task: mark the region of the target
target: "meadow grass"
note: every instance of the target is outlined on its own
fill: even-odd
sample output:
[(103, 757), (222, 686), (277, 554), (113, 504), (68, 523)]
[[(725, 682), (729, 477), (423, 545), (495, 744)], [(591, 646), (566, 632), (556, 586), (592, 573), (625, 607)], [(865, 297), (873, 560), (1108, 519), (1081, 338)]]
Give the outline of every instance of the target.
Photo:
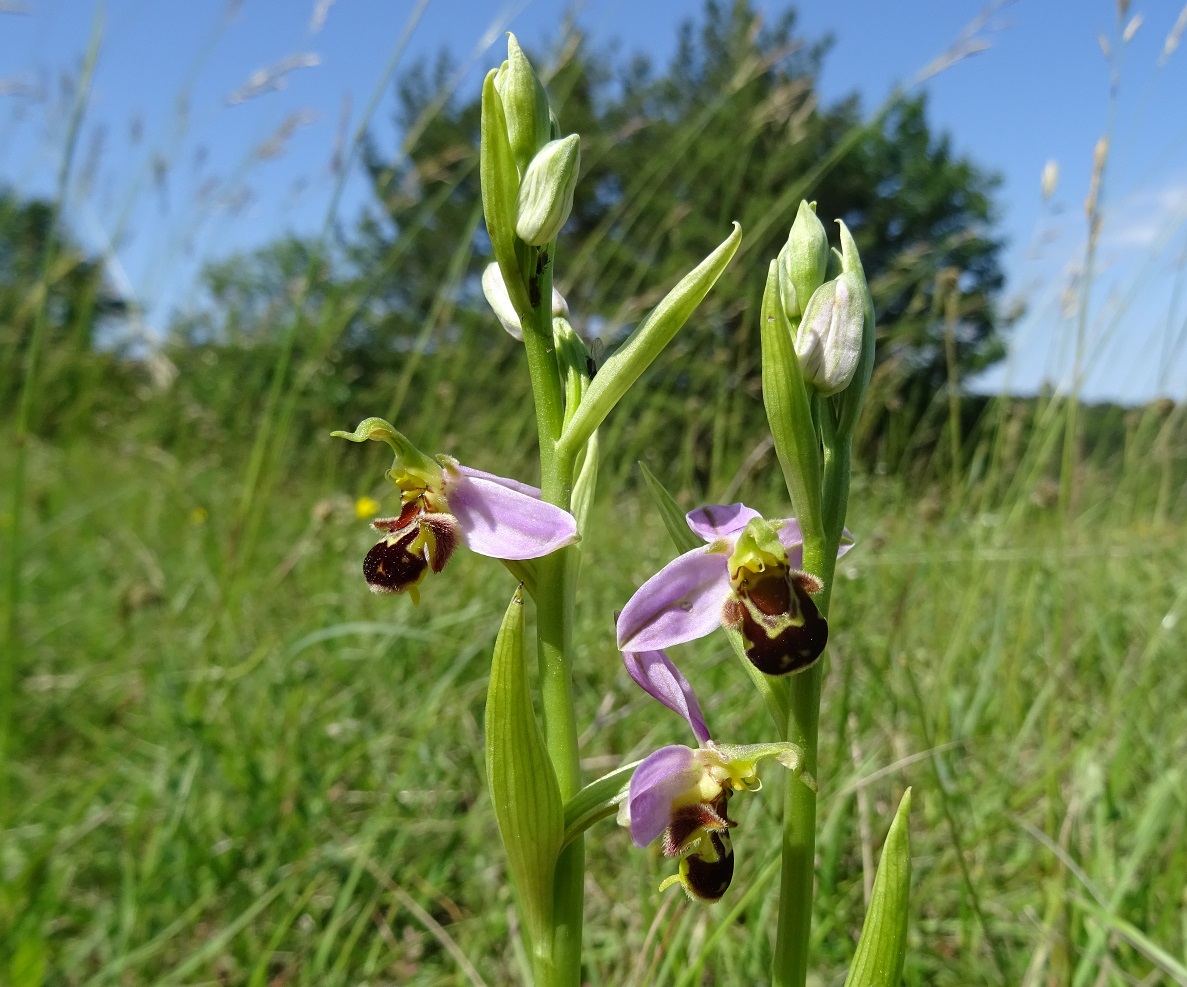
[[(357, 456), (333, 455), (280, 476), (249, 565), (225, 581), (244, 454), (179, 459), (154, 446), (114, 440), (31, 446), (27, 542), (12, 807), (4, 846), (5, 910), (13, 956), (43, 944), (47, 983), (510, 983), (520, 978), (509, 891), (483, 779), (480, 727), (490, 647), (513, 581), (496, 563), (467, 554), (426, 587), (422, 604), (367, 594), (358, 575), (369, 532), (353, 511)], [(903, 787), (914, 786), (914, 903), (908, 984), (1135, 982), (1184, 953), (1181, 891), (1187, 876), (1181, 766), (1185, 744), (1182, 513), (1158, 523), (1108, 475), (1086, 470), (1081, 514), (1067, 520), (1030, 488), (992, 513), (917, 492), (914, 482), (867, 476), (856, 489), (850, 523), (861, 544), (843, 563), (824, 707), (822, 832), (815, 931), (820, 983), (840, 982), (863, 911), (863, 877)], [(769, 966), (779, 802), (770, 791), (740, 806), (739, 874), (728, 900), (710, 910), (655, 892), (666, 866), (607, 821), (590, 839), (588, 982), (609, 984), (761, 983)], [(672, 550), (642, 493), (631, 490), (597, 509), (598, 553), (586, 559), (576, 684), (587, 769), (597, 773), (683, 735), (678, 719), (648, 716), (615, 656), (609, 615)], [(764, 739), (753, 699), (719, 647), (684, 648), (715, 735), (742, 742)], [(772, 514), (783, 509), (768, 462), (743, 493)]]

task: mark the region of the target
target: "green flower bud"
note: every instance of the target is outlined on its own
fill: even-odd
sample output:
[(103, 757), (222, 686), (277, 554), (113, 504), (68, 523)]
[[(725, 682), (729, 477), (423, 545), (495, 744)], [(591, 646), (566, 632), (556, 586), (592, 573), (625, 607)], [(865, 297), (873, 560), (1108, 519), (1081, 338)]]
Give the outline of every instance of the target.
[(570, 215), (580, 164), (580, 138), (575, 134), (562, 139), (547, 143), (532, 159), (523, 177), (516, 206), (516, 232), (521, 239), (530, 245), (542, 247), (555, 238)]
[(524, 174), (531, 160), (551, 137), (550, 111), (547, 96), (533, 68), (513, 34), (508, 33), (508, 58), (496, 75), (495, 86), (504, 108), (508, 138), (520, 175)]
[[(488, 265), (484, 270), (481, 281), (484, 296), (503, 328), (516, 340), (523, 341), (523, 331), (520, 318), (513, 305), (497, 261)], [(569, 313), (567, 301), (554, 286), (552, 290), (552, 316), (568, 318)]]
[(803, 314), (808, 301), (824, 281), (828, 267), (829, 250), (826, 232), (815, 212), (815, 203), (801, 202), (787, 242), (778, 257), (780, 297), (788, 319), (793, 320)]
[(796, 335), (796, 351), (805, 380), (811, 383), (819, 393), (827, 396), (844, 390), (853, 380), (862, 354), (865, 317), (865, 284), (859, 273), (849, 271), (822, 285), (810, 297)]

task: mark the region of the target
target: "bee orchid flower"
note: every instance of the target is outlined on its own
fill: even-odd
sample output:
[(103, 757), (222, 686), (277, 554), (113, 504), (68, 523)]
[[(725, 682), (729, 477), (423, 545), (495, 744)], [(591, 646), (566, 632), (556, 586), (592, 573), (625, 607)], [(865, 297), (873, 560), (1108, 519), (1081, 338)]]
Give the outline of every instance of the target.
[(662, 851), (666, 856), (679, 859), (678, 872), (661, 882), (660, 891), (679, 883), (694, 900), (710, 903), (720, 900), (733, 879), (734, 859), (730, 831), (738, 824), (728, 816), (728, 801), (737, 792), (761, 789), (756, 766), (771, 757), (800, 776), (812, 788), (815, 782), (802, 772), (803, 750), (787, 742), (738, 746), (713, 743), (694, 691), (664, 651), (623, 652), (623, 660), (630, 677), (654, 699), (685, 718), (700, 745), (695, 749), (680, 745), (664, 746), (642, 761), (633, 774), (617, 820), (628, 829), (635, 846), (642, 848), (662, 836)]
[(331, 434), (357, 443), (371, 439), (388, 443), (396, 457), (386, 476), (400, 492), (402, 509), (397, 517), (375, 519), (371, 526), (385, 535), (364, 558), (363, 571), (369, 587), (375, 593), (408, 593), (416, 603), (419, 584), (429, 571), (441, 572), (460, 542), (479, 554), (508, 561), (540, 558), (579, 539), (575, 519), (566, 510), (541, 500), (537, 488), (462, 465), (450, 456), (428, 457), (385, 420), (373, 417), (362, 421), (353, 433), (337, 431)]
[[(661, 649), (703, 637), (721, 626), (741, 633), (748, 658), (765, 674), (779, 676), (806, 669), (819, 658), (827, 641), (827, 623), (811, 597), (823, 588), (817, 577), (799, 570), (803, 563), (803, 537), (796, 519), (765, 521), (755, 509), (740, 504), (704, 506), (685, 515), (690, 529), (707, 543), (678, 557), (645, 582), (624, 607), (616, 624), (619, 650), (635, 652)], [(851, 542), (840, 547), (839, 556), (851, 548)]]

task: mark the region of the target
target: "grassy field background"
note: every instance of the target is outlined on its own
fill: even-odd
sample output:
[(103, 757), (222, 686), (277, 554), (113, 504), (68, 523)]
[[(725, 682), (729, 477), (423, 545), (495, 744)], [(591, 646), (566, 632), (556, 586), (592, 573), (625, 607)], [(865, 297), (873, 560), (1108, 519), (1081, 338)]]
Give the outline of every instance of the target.
[[(348, 450), (278, 467), (248, 554), (239, 564), (229, 551), (243, 478), (241, 448), (188, 456), (116, 437), (30, 444), (26, 553), (11, 808), (4, 844), (4, 912), (13, 971), (42, 957), (46, 983), (510, 983), (519, 977), (507, 882), (483, 780), (480, 728), (489, 648), (513, 583), (496, 562), (465, 554), (426, 586), (422, 605), (367, 594), (358, 572), (370, 535), (353, 510), (361, 475), (384, 465)], [(816, 928), (821, 983), (840, 982), (863, 911), (863, 876), (902, 788), (914, 785), (915, 890), (907, 983), (1158, 983), (1156, 948), (1184, 960), (1184, 619), (1182, 495), (1159, 516), (1157, 474), (1116, 464), (1084, 468), (1077, 513), (1063, 517), (1049, 488), (1024, 482), (996, 509), (976, 509), (944, 486), (865, 476), (856, 484), (850, 523), (860, 543), (841, 568), (823, 720), (825, 777)], [(588, 890), (590, 983), (758, 983), (769, 963), (779, 803), (770, 790), (739, 805), (738, 877), (727, 901), (708, 910), (654, 890), (666, 867), (609, 822), (593, 832)], [(577, 689), (591, 774), (683, 736), (678, 719), (652, 715), (618, 665), (608, 615), (673, 550), (639, 490), (602, 497), (580, 611)], [(684, 657), (716, 735), (740, 742), (763, 740), (754, 699), (713, 641)], [(784, 511), (769, 462), (746, 488), (746, 499), (772, 515)]]
[[(70, 985), (500, 985), (524, 977), (508, 883), (483, 775), (481, 726), (490, 650), (514, 582), (496, 562), (463, 552), (424, 586), (421, 604), (367, 593), (360, 561), (373, 540), (358, 500), (383, 494), (384, 452), (331, 442), (327, 431), (385, 413), (421, 445), (480, 468), (532, 479), (532, 425), (518, 349), (441, 333), (448, 315), (435, 310), (416, 349), (364, 394), (329, 372), (351, 300), (303, 305), (277, 315), (278, 337), (220, 368), (218, 347), (196, 348), (171, 387), (151, 387), (148, 363), (36, 344), (12, 368), (0, 455), (6, 649), (0, 695), (6, 735), (0, 868), (0, 983)], [(904, 788), (913, 786), (914, 881), (908, 985), (1022, 984), (1037, 987), (1187, 983), (1187, 566), (1187, 420), (1183, 405), (1088, 409), (1070, 395), (984, 401), (952, 391), (906, 433), (874, 446), (854, 484), (849, 521), (859, 545), (839, 566), (823, 710), (815, 984), (841, 984), (856, 939), (882, 836)], [(674, 348), (603, 428), (604, 463), (578, 607), (576, 689), (588, 777), (686, 737), (677, 717), (656, 714), (620, 668), (610, 615), (673, 552), (634, 465), (642, 459), (687, 505), (741, 498), (770, 517), (790, 513), (777, 465), (761, 434), (761, 395), (737, 384), (757, 352), (697, 349)], [(655, 889), (669, 867), (607, 820), (588, 839), (586, 981), (593, 985), (751, 985), (766, 981), (777, 890), (780, 778), (768, 771), (768, 791), (736, 802), (738, 873), (726, 901), (707, 909)], [(769, 739), (757, 701), (716, 640), (679, 649), (716, 737), (741, 744)], [(698, 359), (701, 389), (672, 383), (683, 361)]]

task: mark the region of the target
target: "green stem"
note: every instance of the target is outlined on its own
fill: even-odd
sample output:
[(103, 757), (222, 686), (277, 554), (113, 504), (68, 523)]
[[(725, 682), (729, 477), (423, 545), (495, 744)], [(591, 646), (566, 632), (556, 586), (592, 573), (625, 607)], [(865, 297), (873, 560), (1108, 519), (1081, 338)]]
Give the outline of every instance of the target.
[[(806, 982), (813, 902), (817, 796), (808, 786), (792, 781), (787, 786), (782, 847), (780, 899), (772, 980), (774, 987), (802, 987)], [(818, 730), (824, 658), (805, 671), (791, 677), (788, 683), (789, 713), (786, 739), (799, 745), (804, 750), (805, 770), (819, 781), (818, 756)], [(836, 556), (836, 544), (827, 545), (815, 540), (805, 544), (804, 569), (822, 579), (824, 588), (817, 602), (822, 614), (827, 615)]]
[(571, 494), (572, 476), (562, 477), (558, 468), (556, 448), (562, 429), (564, 412), (561, 382), (553, 337), (551, 310), (552, 270), (551, 249), (543, 248), (541, 256), (549, 257), (532, 279), (532, 298), (539, 301), (524, 324), (524, 341), (537, 420), (541, 467), (541, 484), (544, 499), (568, 509), (568, 499)]
[[(537, 645), (545, 740), (563, 800), (569, 798), (582, 788), (570, 663), (572, 618), (575, 592), (568, 555), (581, 549), (571, 545), (539, 561), (535, 597), (537, 617)], [(575, 460), (558, 454), (556, 444), (561, 432), (564, 411), (560, 378), (552, 335), (551, 300), (552, 261), (549, 247), (546, 262), (540, 266), (530, 285), (531, 298), (540, 302), (533, 308), (524, 336), (537, 417), (541, 462), (542, 499), (568, 510), (571, 504)], [(536, 987), (576, 987), (580, 982), (584, 881), (584, 838), (578, 837), (563, 849), (557, 861), (554, 882), (554, 925), (551, 943), (537, 946)]]
[[(813, 901), (817, 794), (803, 784), (788, 784), (784, 822), (778, 923), (772, 982), (778, 987), (803, 987), (807, 976)], [(808, 536), (805, 543), (804, 569), (822, 579), (824, 587), (816, 602), (823, 616), (828, 617), (838, 549), (844, 525), (851, 475), (851, 439), (837, 439), (831, 407), (824, 403), (819, 409), (823, 443), (822, 512), (823, 540)], [(788, 681), (789, 713), (786, 739), (801, 746), (805, 754), (805, 768), (819, 783), (818, 742), (821, 691), (825, 663), (823, 657), (814, 666)]]
[[(807, 786), (793, 779), (787, 785), (782, 850), (779, 911), (772, 983), (778, 987), (803, 987), (806, 981), (813, 898), (817, 796)], [(790, 710), (787, 739), (801, 746), (804, 752), (805, 771), (817, 776), (817, 741), (823, 661), (818, 661), (813, 667), (795, 676), (790, 685)]]

